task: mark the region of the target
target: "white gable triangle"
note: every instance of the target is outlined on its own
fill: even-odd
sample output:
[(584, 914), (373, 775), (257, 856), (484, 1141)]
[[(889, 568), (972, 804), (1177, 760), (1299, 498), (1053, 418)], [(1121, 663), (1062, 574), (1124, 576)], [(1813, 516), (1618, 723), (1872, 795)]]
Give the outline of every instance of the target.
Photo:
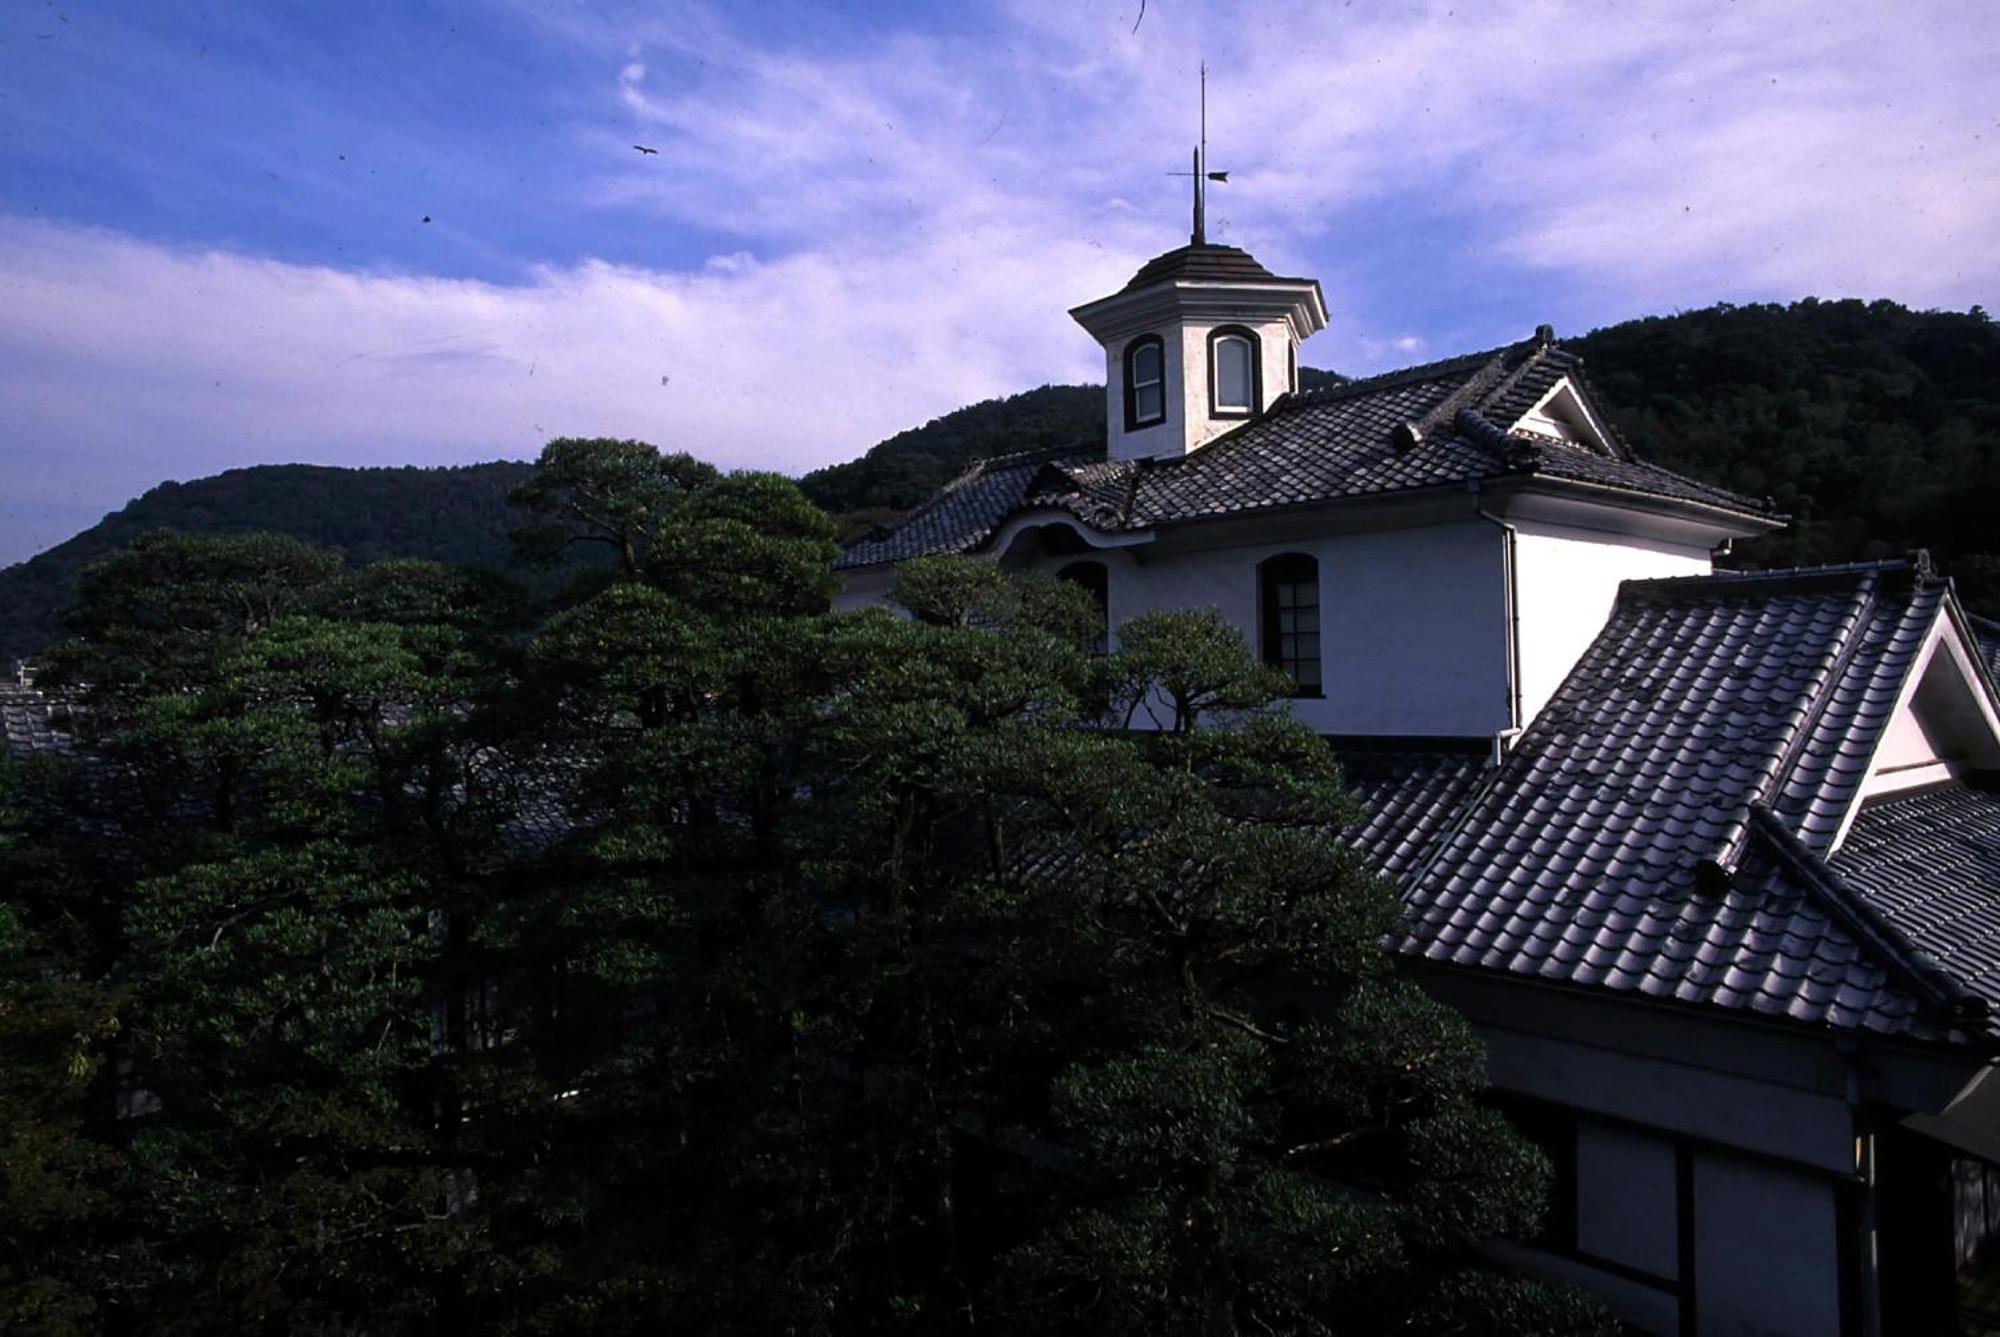
[(1613, 443), (1613, 438), (1567, 376), (1559, 380), (1516, 422), (1506, 425), (1508, 430), (1527, 432), (1575, 444), (1607, 455), (1618, 456), (1622, 454)]
[(1844, 818), (1831, 847), (1838, 850), (1861, 805), (1871, 799), (1962, 779), (1969, 770), (2000, 770), (2000, 705), (1959, 620), (1947, 613), (1937, 619), (1899, 693), (1890, 722), (1879, 737), (1856, 801)]

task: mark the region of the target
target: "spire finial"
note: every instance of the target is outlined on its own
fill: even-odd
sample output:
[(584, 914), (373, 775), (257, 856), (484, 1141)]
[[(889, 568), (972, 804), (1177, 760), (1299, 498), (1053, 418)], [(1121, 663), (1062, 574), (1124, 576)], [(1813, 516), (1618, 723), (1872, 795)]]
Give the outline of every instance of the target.
[(1205, 245), (1205, 200), (1204, 177), (1206, 150), (1206, 72), (1204, 59), (1199, 68), (1200, 106), (1199, 139), (1194, 166), (1194, 224), (1192, 245)]
[[(1204, 60), (1200, 67), (1200, 132), (1197, 146), (1193, 152), (1192, 171), (1186, 175), (1190, 176), (1193, 187), (1193, 227), (1190, 240), (1192, 245), (1201, 246), (1206, 244), (1205, 212), (1205, 185), (1207, 181), (1227, 182), (1228, 172), (1210, 172), (1206, 170), (1206, 72)], [(1184, 175), (1178, 172), (1169, 175)]]

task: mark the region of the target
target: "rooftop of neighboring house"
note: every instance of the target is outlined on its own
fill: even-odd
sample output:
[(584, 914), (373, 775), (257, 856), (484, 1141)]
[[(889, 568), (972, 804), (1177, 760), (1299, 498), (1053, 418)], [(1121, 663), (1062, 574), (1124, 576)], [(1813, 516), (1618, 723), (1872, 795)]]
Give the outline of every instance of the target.
[(1487, 773), (1405, 880), (1409, 927), (1397, 948), (1412, 959), (1812, 1024), (1932, 1040), (1972, 1040), (1988, 1035), (1987, 1008), (2000, 1002), (2000, 796), (1990, 781), (2000, 757), (1993, 678), (1945, 581), (1920, 560), (1626, 583), (1608, 624), (1499, 766)]

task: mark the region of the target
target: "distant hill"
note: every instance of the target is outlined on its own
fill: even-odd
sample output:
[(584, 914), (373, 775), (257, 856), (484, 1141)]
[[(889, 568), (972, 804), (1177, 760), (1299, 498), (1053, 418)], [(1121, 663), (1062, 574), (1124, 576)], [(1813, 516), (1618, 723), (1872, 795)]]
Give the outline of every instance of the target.
[(1806, 301), (1786, 305), (1723, 306), (1613, 325), (1564, 344), (1581, 353), (1623, 433), (1650, 460), (1753, 496), (1770, 496), (1794, 521), (1789, 530), (1737, 549), (1736, 562), (1766, 566), (1853, 560), (1931, 548), (1970, 604), (2000, 613), (2000, 330), (1979, 307), (1965, 313), (1911, 311), (1890, 301)]
[[(1618, 324), (1564, 342), (1583, 356), (1619, 427), (1647, 458), (1753, 496), (1769, 496), (1796, 520), (1790, 531), (1740, 547), (1732, 560), (1746, 566), (1841, 561), (1930, 547), (1978, 610), (2000, 616), (2000, 331), (1984, 313), (1913, 312), (1893, 302), (1807, 300), (1789, 305), (1721, 306)], [(472, 565), (506, 565), (514, 524), (504, 496), (531, 466), (500, 462), (456, 468), (347, 469), (296, 465), (255, 467), (154, 489), (80, 535), (0, 574), (0, 661), (35, 651), (57, 634), (56, 612), (83, 566), (149, 528), (167, 526), (208, 533), (274, 529), (342, 550), (354, 564), (401, 554)], [(892, 517), (923, 499), (979, 456), (1102, 439), (1104, 398), (1101, 386), (1046, 386), (961, 409), (880, 442), (857, 460), (815, 471), (801, 480), (807, 494), (854, 530)], [(1307, 387), (1341, 379), (1333, 373), (1301, 369)]]
[(73, 581), (86, 565), (151, 529), (167, 527), (203, 533), (284, 532), (342, 552), (354, 566), (388, 556), (422, 557), (454, 564), (500, 566), (509, 560), (508, 530), (522, 521), (506, 504), (506, 493), (532, 471), (526, 462), (497, 462), (450, 468), (345, 468), (303, 465), (245, 467), (186, 483), (164, 482), (81, 533), (27, 561), (0, 570), (0, 666), (41, 649), (61, 632), (55, 615), (68, 600)]
[(857, 512), (897, 512), (910, 508), (948, 482), (972, 460), (993, 455), (1098, 440), (1104, 432), (1104, 391), (1102, 386), (1046, 385), (1030, 391), (965, 407), (893, 436), (873, 446), (859, 459), (809, 472), (801, 480), (802, 488), (815, 503), (836, 515)]

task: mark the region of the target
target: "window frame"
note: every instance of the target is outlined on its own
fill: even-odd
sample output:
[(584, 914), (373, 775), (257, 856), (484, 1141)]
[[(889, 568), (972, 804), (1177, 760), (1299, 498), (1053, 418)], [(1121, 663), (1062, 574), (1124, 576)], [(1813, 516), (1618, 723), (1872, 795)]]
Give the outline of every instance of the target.
[[(1207, 351), (1210, 416), (1220, 418), (1247, 418), (1255, 416), (1264, 402), (1262, 384), (1261, 341), (1255, 332), (1246, 327), (1226, 324), (1211, 330), (1207, 339)], [(1224, 406), (1220, 401), (1219, 348), (1226, 340), (1241, 339), (1247, 347), (1249, 355), (1249, 404), (1245, 407)]]
[[(1266, 665), (1281, 670), (1293, 681), (1293, 698), (1320, 699), (1325, 697), (1324, 628), (1321, 616), (1320, 560), (1308, 553), (1294, 551), (1273, 555), (1257, 565), (1257, 591), (1260, 632), (1260, 657)], [(1309, 572), (1312, 588), (1311, 605), (1313, 631), (1283, 630), (1283, 614), (1290, 611), (1295, 616), (1306, 607), (1294, 596), (1289, 606), (1283, 601), (1282, 588), (1304, 584), (1303, 576)], [(1313, 648), (1310, 656), (1299, 652), (1297, 641), (1310, 634)], [(1312, 665), (1314, 682), (1305, 684), (1297, 668), (1308, 663)]]
[[(1129, 432), (1159, 425), (1167, 420), (1167, 364), (1164, 341), (1159, 335), (1142, 335), (1128, 342), (1123, 352), (1123, 377), (1125, 430)], [(1159, 358), (1158, 384), (1160, 400), (1157, 415), (1143, 418), (1138, 411), (1138, 393), (1140, 386), (1136, 376), (1136, 363), (1140, 354), (1148, 349), (1155, 350)]]

